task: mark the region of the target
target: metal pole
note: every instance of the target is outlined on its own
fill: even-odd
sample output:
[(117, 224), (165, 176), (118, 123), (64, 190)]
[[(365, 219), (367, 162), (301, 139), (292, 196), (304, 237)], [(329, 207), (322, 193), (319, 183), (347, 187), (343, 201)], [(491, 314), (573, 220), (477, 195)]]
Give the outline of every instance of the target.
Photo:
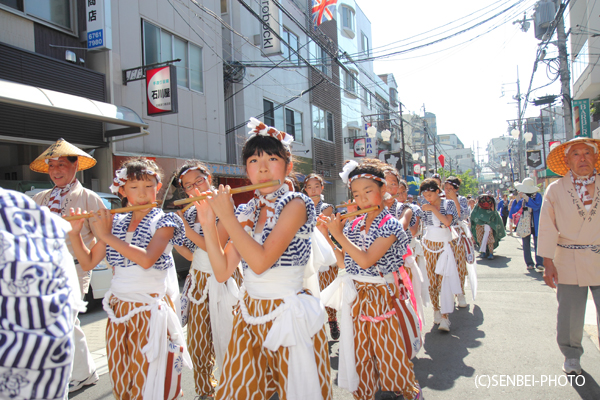
[(427, 177), (428, 171), (428, 139), (427, 124), (425, 118), (423, 118), (424, 136), (424, 146), (425, 166), (425, 170), (424, 177)]
[(541, 129), (542, 139), (543, 159), (543, 165), (545, 168), (546, 164), (546, 153), (545, 146), (544, 127), (542, 111), (542, 109), (540, 106), (540, 111)]
[(402, 113), (402, 103), (400, 103), (400, 128), (401, 132), (402, 150), (402, 163), (404, 171), (404, 177), (408, 182), (408, 176), (406, 160), (405, 141), (404, 133), (404, 129)]
[(525, 175), (524, 163), (520, 161), (524, 158), (524, 145), (522, 125), (521, 110), (521, 101), (522, 103), (520, 88), (520, 84), (518, 70), (518, 65), (517, 67), (517, 86), (518, 92), (517, 90), (518, 110), (518, 127), (519, 131), (518, 146), (518, 151), (519, 173), (519, 180), (521, 181), (524, 179)]

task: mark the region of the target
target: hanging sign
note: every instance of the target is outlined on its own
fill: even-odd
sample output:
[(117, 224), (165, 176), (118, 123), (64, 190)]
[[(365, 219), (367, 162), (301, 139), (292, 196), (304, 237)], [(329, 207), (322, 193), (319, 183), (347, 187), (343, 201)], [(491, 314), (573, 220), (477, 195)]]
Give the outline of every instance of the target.
[(384, 154), (385, 162), (394, 167), (399, 171), (403, 170), (402, 165), (402, 161), (401, 152), (392, 152)]
[(555, 148), (559, 146), (562, 143), (559, 141), (550, 141), (549, 144), (549, 151), (551, 151)]
[(527, 166), (534, 168), (536, 168), (542, 165), (541, 152), (541, 150), (528, 150), (527, 153)]
[(273, 33), (269, 28), (270, 28), (278, 34), (276, 35), (281, 35), (280, 24), (280, 17), (279, 8), (270, 0), (260, 0), (260, 14), (262, 22), (261, 27), (261, 37), (260, 37), (262, 53), (266, 56), (278, 55), (282, 54), (281, 42)]
[(86, 0), (86, 16), (87, 38), (87, 46), (88, 50), (106, 50), (112, 48), (111, 8), (111, 0)]
[(364, 137), (359, 139), (354, 139), (354, 157), (365, 157), (365, 141)]
[(147, 112), (148, 116), (175, 113), (178, 113), (177, 90), (177, 86), (176, 67), (172, 65), (146, 70), (147, 99)]
[(589, 99), (583, 99), (579, 100), (572, 100), (573, 108), (573, 116), (575, 124), (575, 136), (591, 137), (591, 125), (590, 120)]
[(376, 138), (372, 138), (368, 137), (366, 138), (365, 139), (365, 157), (370, 158), (376, 158), (377, 154), (377, 149)]
[(421, 168), (420, 164), (415, 164), (413, 170), (415, 175), (420, 175), (421, 171)]

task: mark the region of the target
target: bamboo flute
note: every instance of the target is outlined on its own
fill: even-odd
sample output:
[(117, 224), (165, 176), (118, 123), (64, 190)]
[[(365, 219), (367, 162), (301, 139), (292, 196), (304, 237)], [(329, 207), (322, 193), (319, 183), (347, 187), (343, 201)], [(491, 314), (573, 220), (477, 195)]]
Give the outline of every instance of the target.
[[(255, 190), (274, 186), (281, 185), (281, 180), (273, 180), (258, 184), (245, 186), (231, 189), (229, 194), (236, 194)], [(178, 200), (173, 203), (175, 205), (181, 205), (191, 203), (198, 201), (203, 200), (211, 196), (212, 193), (202, 195)]]
[[(379, 210), (381, 208), (378, 206), (374, 206), (366, 209), (363, 209), (353, 212), (345, 214), (340, 217), (342, 220), (350, 218), (373, 211)], [(318, 221), (317, 225), (321, 225), (323, 223), (320, 221)]]
[[(110, 210), (110, 214), (124, 213), (132, 211), (136, 211), (159, 206), (157, 202), (147, 204), (143, 205), (132, 206), (114, 209)], [(90, 213), (82, 214), (81, 215), (67, 216), (63, 217), (65, 220), (70, 221), (89, 218), (94, 215), (98, 215), (94, 212)]]

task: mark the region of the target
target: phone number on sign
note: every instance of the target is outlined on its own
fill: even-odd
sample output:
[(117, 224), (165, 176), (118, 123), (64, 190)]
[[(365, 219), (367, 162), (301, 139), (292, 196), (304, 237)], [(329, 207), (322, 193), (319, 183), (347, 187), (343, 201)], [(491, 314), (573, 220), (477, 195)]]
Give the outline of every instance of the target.
[(475, 384), (476, 388), (505, 387), (524, 387), (545, 386), (554, 387), (571, 385), (569, 386), (581, 386), (585, 385), (585, 377), (582, 375), (542, 375), (538, 376), (534, 375), (475, 375)]

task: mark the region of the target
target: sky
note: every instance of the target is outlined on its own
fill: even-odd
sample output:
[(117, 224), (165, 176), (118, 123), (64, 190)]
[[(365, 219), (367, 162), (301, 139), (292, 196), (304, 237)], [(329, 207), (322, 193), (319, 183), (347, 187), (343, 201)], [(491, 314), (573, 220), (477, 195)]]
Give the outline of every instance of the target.
[[(532, 74), (538, 43), (533, 31), (533, 21), (528, 32), (522, 32), (519, 25), (512, 22), (523, 18), (523, 11), (531, 18), (535, 0), (462, 0), (458, 1), (436, 0), (356, 0), (371, 23), (373, 52), (375, 56), (401, 50), (431, 41), (466, 28), (486, 19), (516, 3), (516, 7), (481, 26), (448, 40), (418, 50), (376, 61), (374, 65), (376, 74), (393, 73), (398, 85), (399, 99), (410, 112), (423, 116), (423, 104), (427, 111), (436, 114), (438, 134), (456, 134), (466, 147), (479, 147), (481, 158), (485, 153), (485, 147), (491, 138), (507, 135), (508, 121), (518, 117), (517, 101), (513, 99), (517, 92), (517, 76), (520, 80), (521, 92), (526, 94)], [(532, 90), (550, 82), (546, 72), (546, 65), (540, 65), (534, 76)], [(560, 94), (560, 80), (531, 94), (529, 100), (549, 94)], [(539, 108), (529, 103), (525, 116), (539, 116)], [(549, 45), (546, 60), (558, 54), (555, 46)], [(473, 13), (470, 17), (450, 23)], [(498, 25), (495, 30), (485, 32)], [(428, 34), (418, 35), (431, 30)]]

